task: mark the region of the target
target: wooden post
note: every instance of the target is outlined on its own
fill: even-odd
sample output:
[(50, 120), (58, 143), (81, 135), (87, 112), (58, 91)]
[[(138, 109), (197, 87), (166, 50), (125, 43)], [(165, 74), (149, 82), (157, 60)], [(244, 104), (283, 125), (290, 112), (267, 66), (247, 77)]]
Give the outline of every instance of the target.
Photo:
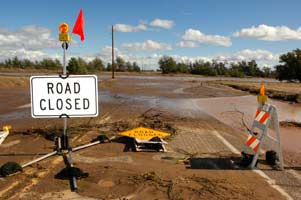
[(114, 59), (114, 28), (112, 24), (112, 79), (114, 79), (115, 68)]

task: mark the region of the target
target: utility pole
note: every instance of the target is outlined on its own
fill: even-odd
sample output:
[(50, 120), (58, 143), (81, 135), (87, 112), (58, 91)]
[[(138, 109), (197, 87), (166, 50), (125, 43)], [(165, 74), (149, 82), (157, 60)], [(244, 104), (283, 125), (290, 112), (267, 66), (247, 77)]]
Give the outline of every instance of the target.
[(112, 24), (112, 79), (114, 79), (115, 68), (114, 59), (114, 28)]

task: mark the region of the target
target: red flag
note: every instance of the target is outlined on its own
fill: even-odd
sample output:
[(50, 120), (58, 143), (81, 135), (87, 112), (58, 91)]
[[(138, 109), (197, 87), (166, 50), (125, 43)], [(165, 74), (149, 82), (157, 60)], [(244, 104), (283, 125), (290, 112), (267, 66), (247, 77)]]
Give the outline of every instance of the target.
[(78, 16), (75, 24), (72, 31), (73, 34), (78, 34), (80, 37), (81, 41), (85, 40), (84, 39), (84, 25), (83, 10), (81, 9)]

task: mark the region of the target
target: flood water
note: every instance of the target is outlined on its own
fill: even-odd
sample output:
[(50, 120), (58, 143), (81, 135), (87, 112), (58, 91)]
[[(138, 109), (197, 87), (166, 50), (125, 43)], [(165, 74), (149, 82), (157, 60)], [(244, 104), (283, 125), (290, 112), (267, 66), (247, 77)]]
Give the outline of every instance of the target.
[[(142, 105), (148, 108), (156, 108), (167, 111), (179, 116), (197, 118), (201, 119), (209, 116), (213, 117), (234, 128), (241, 128), (241, 116), (238, 112), (234, 118), (233, 113), (238, 111), (244, 113), (244, 118), (248, 124), (251, 124), (257, 107), (257, 103), (256, 96), (250, 95), (231, 97), (198, 98), (170, 98), (165, 96), (151, 95), (146, 95), (137, 93), (133, 94), (119, 93), (113, 93), (107, 90), (105, 91), (99, 90), (99, 100), (100, 104), (105, 103), (133, 105)], [(185, 94), (184, 86), (181, 84), (172, 86), (179, 81), (183, 81), (196, 80), (200, 81), (215, 80), (237, 80), (232, 78), (204, 77), (197, 78), (195, 77), (168, 77), (146, 76), (118, 76), (119, 78), (126, 79), (136, 79), (138, 87), (151, 87), (157, 90), (164, 86), (166, 87), (166, 82), (153, 82), (152, 84), (144, 83), (143, 80), (173, 80), (167, 88), (174, 87), (174, 89), (166, 91), (170, 93), (174, 93)], [(281, 121), (291, 121), (301, 123), (301, 104), (290, 104), (286, 102), (275, 100), (269, 100), (269, 103), (276, 105), (280, 122)], [(282, 128), (283, 141), (283, 145), (287, 150), (301, 152), (299, 141), (301, 141), (301, 133), (298, 133), (299, 129), (289, 128)], [(29, 119), (31, 118), (30, 109), (30, 104), (27, 104), (20, 106), (11, 112), (0, 114), (0, 121), (2, 124), (10, 120)], [(102, 75), (98, 77), (100, 81), (111, 77), (107, 75)], [(262, 81), (262, 79), (251, 79), (251, 81)], [(239, 79), (242, 80), (250, 81), (250, 79)], [(271, 82), (276, 80), (267, 80)], [(16, 76), (20, 74), (15, 73)]]

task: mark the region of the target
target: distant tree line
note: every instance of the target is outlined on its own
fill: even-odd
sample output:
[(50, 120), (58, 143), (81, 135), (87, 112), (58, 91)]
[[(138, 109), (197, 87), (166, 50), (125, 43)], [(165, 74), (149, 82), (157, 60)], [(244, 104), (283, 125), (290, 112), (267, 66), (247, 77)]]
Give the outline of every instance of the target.
[[(290, 81), (299, 81), (301, 84), (301, 49), (297, 49), (280, 56), (279, 61), (280, 64), (275, 66), (274, 69), (267, 67), (259, 68), (255, 60), (248, 61), (242, 61), (228, 64), (227, 62), (219, 62), (215, 60), (209, 61), (197, 60), (193, 62), (176, 62), (175, 59), (169, 56), (164, 56), (160, 58), (158, 62), (160, 70), (163, 74), (174, 73), (186, 73), (213, 76), (221, 75), (219, 76), (244, 77), (274, 77), (281, 81), (285, 80)], [(57, 59), (45, 58), (40, 61), (32, 61), (28, 59), (20, 59), (17, 57), (0, 62), (0, 68), (40, 69), (57, 70), (62, 70), (62, 63)], [(95, 57), (92, 61), (88, 62), (79, 57), (72, 57), (69, 61), (67, 67), (69, 73), (76, 74), (83, 74), (91, 72), (91, 73), (99, 71), (111, 71), (112, 67), (109, 62), (106, 66), (101, 59)], [(115, 63), (115, 70), (121, 72), (140, 72), (140, 68), (136, 62), (125, 61), (122, 57), (117, 57)]]
[[(105, 65), (101, 59), (97, 58), (96, 58), (89, 62), (87, 62), (83, 59), (79, 57), (78, 58), (72, 57), (69, 61), (67, 68), (68, 72), (72, 74), (84, 74), (89, 72), (106, 71), (111, 71), (112, 67), (111, 63), (108, 63), (105, 67)], [(115, 71), (120, 72), (140, 72), (140, 68), (137, 64), (136, 62), (132, 62), (126, 61), (120, 57), (117, 57), (115, 63)]]
[(5, 68), (11, 68), (30, 69), (44, 69), (55, 70), (63, 68), (61, 62), (57, 59), (45, 58), (40, 61), (34, 61), (34, 62), (28, 59), (20, 59), (17, 57), (15, 57), (11, 59), (7, 59), (3, 62), (0, 62), (0, 67)]
[[(37, 69), (58, 70), (62, 70), (62, 63), (57, 59), (45, 58), (40, 61), (32, 61), (28, 59), (20, 59), (17, 57), (15, 57), (11, 59), (7, 59), (3, 62), (0, 62), (0, 67), (10, 69), (16, 68), (23, 69)], [(91, 62), (86, 62), (83, 58), (77, 57), (78, 58), (72, 57), (69, 61), (67, 65), (67, 70), (72, 74), (78, 74), (93, 73), (99, 71), (111, 71), (112, 67), (110, 63), (106, 65), (100, 58), (94, 58)], [(126, 61), (120, 57), (117, 57), (115, 63), (115, 71), (126, 72), (126, 71), (133, 72), (140, 72), (140, 68), (136, 62), (132, 62)]]
[(164, 56), (159, 59), (158, 63), (160, 68), (163, 74), (174, 73), (187, 73), (194, 74), (211, 76), (215, 76), (220, 75), (220, 76), (243, 77), (247, 76), (258, 77), (275, 77), (275, 71), (273, 71), (267, 67), (259, 68), (255, 60), (249, 61), (250, 62), (243, 61), (239, 61), (241, 62), (227, 64), (227, 62), (219, 62), (215, 60), (209, 61), (197, 60), (193, 62), (176, 62), (173, 57), (168, 56)]

